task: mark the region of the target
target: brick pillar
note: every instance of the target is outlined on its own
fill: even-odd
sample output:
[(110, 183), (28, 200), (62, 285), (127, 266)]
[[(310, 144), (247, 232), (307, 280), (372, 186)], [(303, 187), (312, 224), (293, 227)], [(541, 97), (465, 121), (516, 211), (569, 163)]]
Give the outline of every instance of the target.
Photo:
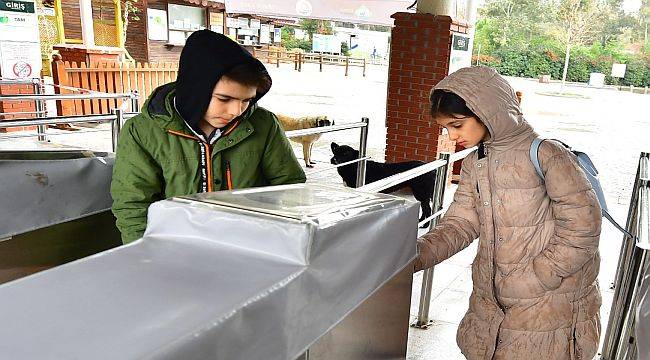
[[(21, 118), (30, 118), (35, 117), (35, 113), (21, 113), (24, 112), (31, 112), (35, 111), (35, 105), (34, 101), (0, 101), (0, 113), (5, 114), (0, 116), (0, 133), (4, 133), (9, 132), (25, 130), (32, 130), (37, 127), (24, 127), (2, 128), (2, 120), (9, 120)], [(0, 94), (7, 95), (34, 94), (33, 84), (20, 84), (18, 85), (0, 85)]]
[(439, 152), (454, 152), (455, 144), (442, 134), (442, 129), (430, 118), (428, 99), (430, 89), (448, 74), (452, 31), (467, 33), (467, 25), (456, 23), (448, 16), (413, 13), (397, 13), (392, 16), (395, 20), (395, 25), (392, 31), (389, 69), (386, 122), (387, 126), (387, 138), (386, 161), (393, 162), (410, 160), (435, 161)]

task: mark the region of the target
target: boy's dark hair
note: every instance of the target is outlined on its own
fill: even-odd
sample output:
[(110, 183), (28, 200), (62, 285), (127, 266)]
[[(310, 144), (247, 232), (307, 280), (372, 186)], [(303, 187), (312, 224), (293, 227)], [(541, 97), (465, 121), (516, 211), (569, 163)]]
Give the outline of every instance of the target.
[(269, 91), (272, 83), (271, 79), (267, 73), (260, 72), (255, 66), (246, 63), (235, 66), (222, 76), (246, 86), (253, 86), (257, 88), (257, 93), (265, 93)]
[(434, 119), (439, 116), (449, 116), (462, 118), (472, 116), (478, 118), (467, 106), (465, 100), (456, 94), (455, 93), (439, 89), (435, 89), (430, 96), (431, 115)]

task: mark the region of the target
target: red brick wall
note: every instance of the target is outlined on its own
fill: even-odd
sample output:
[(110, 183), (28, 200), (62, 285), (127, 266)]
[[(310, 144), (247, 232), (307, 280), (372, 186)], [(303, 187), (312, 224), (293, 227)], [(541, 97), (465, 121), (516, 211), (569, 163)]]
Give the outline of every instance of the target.
[(442, 134), (442, 130), (429, 115), (428, 97), (431, 88), (448, 74), (451, 40), (451, 31), (459, 31), (466, 32), (467, 27), (463, 24), (453, 23), (451, 17), (414, 13), (397, 13), (392, 16), (395, 20), (395, 25), (392, 31), (387, 100), (387, 137), (386, 162), (393, 162), (410, 160), (435, 161), (439, 152), (454, 152), (455, 144)]
[(135, 5), (139, 10), (138, 16), (139, 20), (129, 19), (129, 23), (127, 31), (125, 46), (131, 56), (138, 62), (149, 62), (149, 55), (147, 29), (147, 7), (148, 3), (147, 0), (136, 1)]
[[(0, 133), (34, 129), (36, 127), (1, 128), (2, 124), (1, 123), (2, 120), (8, 120), (20, 118), (27, 118), (34, 117), (34, 114), (11, 114), (11, 113), (18, 112), (35, 111), (35, 105), (33, 101), (2, 101), (0, 104), (0, 113), (10, 113), (5, 115), (0, 115)], [(8, 95), (29, 94), (34, 94), (33, 85), (29, 84), (21, 85), (0, 85), (0, 94)]]

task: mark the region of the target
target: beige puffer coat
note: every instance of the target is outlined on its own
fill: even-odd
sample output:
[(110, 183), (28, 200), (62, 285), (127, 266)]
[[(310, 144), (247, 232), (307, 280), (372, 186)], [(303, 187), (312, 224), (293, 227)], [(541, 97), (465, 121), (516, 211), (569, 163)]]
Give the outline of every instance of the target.
[(592, 359), (597, 352), (600, 331), (599, 310), (601, 302), (597, 280), (600, 260), (598, 246), (601, 224), (601, 210), (594, 192), (572, 153), (556, 142), (544, 141), (539, 150), (540, 163), (546, 179), (545, 184), (536, 173), (529, 156), (530, 143), (537, 135), (522, 116), (514, 91), (505, 80), (492, 69), (480, 67), (458, 70), (433, 88), (451, 91), (465, 99), (467, 105), (488, 128), (491, 138), (485, 142), (486, 156), (480, 159), (476, 150), (463, 161), (461, 179), (452, 204), (440, 224), (433, 230), (418, 240), (421, 266), (430, 267), (450, 257), (479, 237), (478, 253), (472, 265), (473, 291), (470, 298), (469, 309), (460, 324), (457, 334), (457, 343), (467, 359)]

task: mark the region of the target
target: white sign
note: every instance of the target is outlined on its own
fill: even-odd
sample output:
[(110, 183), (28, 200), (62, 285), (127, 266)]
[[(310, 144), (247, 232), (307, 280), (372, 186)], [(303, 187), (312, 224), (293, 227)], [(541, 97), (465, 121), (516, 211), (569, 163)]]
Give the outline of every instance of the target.
[[(0, 41), (6, 40), (9, 41), (19, 41), (40, 42), (40, 38), (38, 24), (38, 18), (36, 14), (34, 2), (30, 1), (19, 1), (23, 5), (30, 5), (17, 11), (0, 10)], [(18, 3), (18, 1), (15, 2), (9, 2), (0, 0), (6, 6), (0, 7), (1, 8), (9, 8), (10, 3)]]
[(276, 43), (280, 43), (282, 39), (281, 38), (281, 28), (275, 28), (274, 31), (274, 37), (273, 41)]
[(271, 42), (270, 33), (271, 30), (269, 25), (263, 24), (262, 23), (260, 30), (259, 44), (260, 43), (267, 44)]
[(226, 20), (226, 27), (231, 28), (239, 28), (239, 20), (236, 18), (227, 17)]
[(337, 54), (341, 53), (341, 43), (338, 38), (334, 35), (313, 34), (313, 38), (312, 49), (315, 52), (329, 53), (333, 53)]
[(250, 28), (249, 27), (249, 20), (248, 18), (240, 17), (239, 19), (238, 17), (239, 27), (239, 28), (246, 29)]
[(250, 19), (250, 28), (253, 29), (260, 29), (261, 24), (259, 19)]
[(0, 65), (1, 75), (3, 78), (20, 79), (27, 79), (36, 77), (40, 77), (42, 63), (39, 43), (3, 41), (0, 44)]
[(612, 64), (611, 77), (622, 78), (626, 77), (625, 76), (626, 68), (626, 64), (622, 64), (614, 63)]
[(301, 29), (297, 29), (297, 27), (294, 31), (294, 35), (296, 39), (300, 40), (304, 40), (308, 38), (308, 36), (307, 32)]
[(469, 51), (469, 46), (471, 39), (468, 35), (462, 34), (457, 34), (453, 33), (452, 36), (452, 44), (450, 53), (449, 70), (449, 74), (450, 74), (461, 68), (471, 66), (471, 55)]
[(165, 10), (152, 9), (147, 9), (147, 14), (148, 38), (151, 40), (161, 40), (165, 41), (168, 40), (167, 14)]

